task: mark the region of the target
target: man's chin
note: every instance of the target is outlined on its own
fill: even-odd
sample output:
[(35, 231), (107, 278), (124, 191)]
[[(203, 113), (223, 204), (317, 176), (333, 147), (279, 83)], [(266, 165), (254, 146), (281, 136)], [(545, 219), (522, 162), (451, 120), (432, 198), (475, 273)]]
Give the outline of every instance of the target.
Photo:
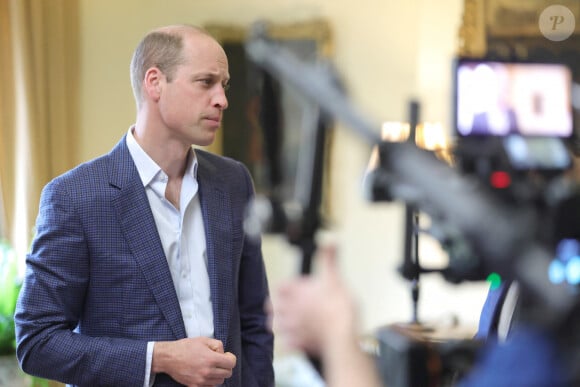
[(195, 143), (196, 146), (204, 147), (208, 147), (215, 143), (215, 132), (214, 134), (206, 136), (203, 138), (199, 138)]

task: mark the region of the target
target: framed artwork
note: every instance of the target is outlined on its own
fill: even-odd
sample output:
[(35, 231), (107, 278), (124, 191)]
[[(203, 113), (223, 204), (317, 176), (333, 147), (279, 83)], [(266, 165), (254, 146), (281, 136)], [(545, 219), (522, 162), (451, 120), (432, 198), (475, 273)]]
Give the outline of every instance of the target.
[[(580, 38), (580, 2), (575, 0), (464, 0), (464, 9), (462, 21), (459, 31), (459, 43), (458, 52), (460, 56), (475, 57), (490, 56), (517, 57), (521, 59), (544, 56), (564, 54), (570, 56), (572, 52), (577, 52)], [(574, 28), (570, 36), (561, 41), (550, 40), (543, 35), (540, 19), (544, 11), (553, 6), (563, 7)], [(549, 15), (547, 20), (553, 20), (552, 28), (558, 27), (560, 14)]]
[[(250, 26), (209, 24), (203, 27), (221, 43), (228, 57), (231, 81), (228, 96), (229, 105), (224, 113), (222, 130), (213, 151), (243, 162), (248, 168), (254, 180), (256, 192), (267, 194), (275, 184), (280, 183), (276, 190), (282, 191), (282, 197), (286, 199), (291, 197), (296, 186), (300, 185), (296, 176), (300, 158), (300, 145), (303, 140), (304, 130), (304, 120), (308, 110), (305, 99), (295, 93), (260, 69), (247, 58), (244, 45), (250, 33)], [(265, 24), (267, 36), (303, 61), (312, 62), (331, 58), (332, 46), (330, 26), (324, 20), (314, 20), (305, 22), (290, 24)], [(268, 155), (267, 141), (272, 141), (272, 126), (276, 127), (280, 148), (276, 155)], [(271, 160), (273, 156), (279, 159), (279, 170), (273, 171)], [(329, 155), (332, 136), (327, 136), (326, 155)], [(324, 173), (324, 186), (328, 186), (328, 173)], [(328, 157), (325, 158), (324, 171), (328, 170)], [(323, 199), (323, 207), (327, 207), (328, 197)]]
[[(576, 0), (527, 0), (523, 1), (513, 0), (487, 0), (485, 8), (485, 15), (487, 34), (494, 37), (527, 36), (536, 36), (540, 34), (539, 25), (539, 18), (543, 10), (552, 5), (560, 5), (566, 7), (575, 15), (580, 15), (580, 3)], [(576, 26), (576, 31), (580, 33), (580, 22)], [(553, 21), (557, 24), (557, 19)]]

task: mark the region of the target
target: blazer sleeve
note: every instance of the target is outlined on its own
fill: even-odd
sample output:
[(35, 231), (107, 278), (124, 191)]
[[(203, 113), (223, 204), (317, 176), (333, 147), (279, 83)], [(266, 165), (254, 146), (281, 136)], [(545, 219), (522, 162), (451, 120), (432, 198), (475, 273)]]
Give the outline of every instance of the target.
[(27, 269), (17, 306), (15, 316), (17, 343), (17, 356), (23, 370), (32, 375), (76, 385), (109, 386), (141, 386), (144, 380), (147, 342), (113, 337), (91, 337), (78, 333), (78, 326), (83, 313), (84, 299), (90, 279), (89, 248), (81, 220), (75, 208), (76, 195), (70, 195), (69, 188), (72, 182), (58, 178), (47, 185), (42, 192), (36, 227), (36, 236), (27, 259)]
[[(243, 351), (242, 374), (243, 385), (266, 387), (274, 386), (273, 355), (273, 335), (267, 325), (267, 315), (265, 311), (265, 304), (269, 296), (269, 291), (267, 277), (261, 249), (261, 240), (245, 236), (240, 266), (239, 283), (239, 302), (241, 325), (242, 351)], [(248, 170), (240, 163), (243, 169), (247, 190), (247, 203), (254, 197), (253, 183)]]

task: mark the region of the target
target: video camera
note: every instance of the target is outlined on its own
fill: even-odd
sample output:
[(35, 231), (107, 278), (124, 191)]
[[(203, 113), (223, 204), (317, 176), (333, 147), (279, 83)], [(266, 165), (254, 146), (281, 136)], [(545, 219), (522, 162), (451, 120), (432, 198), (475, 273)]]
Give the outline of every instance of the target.
[[(530, 307), (530, 318), (539, 326), (556, 331), (564, 326), (569, 327), (580, 312), (577, 284), (567, 278), (556, 282), (550, 276), (555, 250), (547, 241), (554, 235), (543, 235), (545, 220), (546, 209), (552, 210), (572, 192), (560, 178), (571, 162), (563, 140), (574, 132), (569, 93), (571, 76), (548, 70), (561, 84), (560, 94), (538, 90), (530, 95), (532, 107), (510, 106), (517, 110), (514, 115), (504, 106), (505, 116), (498, 118), (489, 104), (487, 110), (466, 100), (471, 91), (472, 102), (479, 93), (473, 86), (478, 65), (494, 68), (489, 61), (458, 60), (456, 67), (455, 120), (458, 138), (455, 150), (456, 166), (452, 166), (411, 142), (394, 143), (382, 141), (376, 130), (379, 126), (355, 108), (336, 84), (335, 74), (329, 73), (327, 67), (302, 62), (257, 30), (246, 43), (246, 51), (250, 59), (274, 77), (303, 95), (304, 99), (319, 107), (322, 113), (339, 121), (357, 132), (361, 138), (379, 149), (380, 165), (367, 176), (369, 195), (373, 200), (396, 200), (405, 202), (407, 206), (430, 216), (443, 247), (450, 251), (449, 267), (426, 270), (414, 261), (415, 272), (438, 271), (450, 282), (485, 279), (488, 273), (496, 273), (504, 279), (518, 281)], [(423, 336), (411, 331), (399, 332), (392, 329), (384, 331), (378, 356), (379, 368), (383, 367), (386, 383), (392, 387), (439, 385), (432, 384), (434, 372), (439, 372), (439, 381), (448, 379), (448, 372), (457, 374), (457, 367), (466, 372), (472, 361), (475, 347), (466, 352), (464, 344), (477, 344), (473, 341), (461, 342), (451, 348), (445, 343), (426, 342)], [(551, 128), (556, 132), (540, 133), (534, 121), (548, 112), (552, 113), (552, 95), (560, 95), (559, 103), (566, 103), (561, 123)], [(574, 249), (567, 246), (565, 255), (557, 259), (566, 270), (574, 271)], [(493, 114), (487, 129), (479, 124), (479, 113)], [(410, 120), (412, 128), (418, 121), (417, 109), (411, 108)], [(522, 75), (529, 77), (532, 65), (520, 65), (516, 69), (524, 68)], [(523, 97), (509, 97), (512, 104)], [(527, 111), (533, 116), (520, 115)], [(308, 234), (310, 241), (313, 229)]]
[[(575, 118), (572, 100), (573, 77), (571, 67), (560, 62), (532, 61), (503, 61), (496, 59), (456, 58), (453, 68), (453, 127), (456, 138), (454, 157), (456, 168), (464, 175), (478, 179), (483, 187), (512, 207), (533, 212), (531, 216), (542, 221), (536, 222), (535, 239), (558, 253), (562, 251), (579, 251), (578, 223), (564, 218), (568, 213), (579, 213), (578, 199), (578, 182), (566, 175), (573, 163), (569, 144), (574, 135)], [(573, 255), (564, 253), (556, 255), (556, 259), (566, 266)], [(566, 281), (577, 286), (580, 281), (573, 272)], [(465, 275), (466, 279), (486, 278), (489, 273)]]
[[(400, 271), (407, 280), (417, 281), (420, 273), (439, 272), (449, 281), (455, 283), (472, 280), (498, 279), (508, 284), (521, 278), (526, 263), (530, 272), (536, 269), (543, 278), (530, 281), (549, 282), (566, 288), (571, 299), (580, 291), (580, 225), (576, 215), (580, 213), (580, 196), (577, 182), (565, 175), (573, 165), (568, 143), (574, 134), (574, 112), (572, 106), (572, 73), (570, 67), (562, 63), (503, 61), (487, 59), (457, 58), (453, 67), (453, 126), (456, 140), (453, 152), (454, 169), (464, 178), (461, 184), (471, 184), (474, 191), (486, 197), (485, 201), (494, 202), (494, 210), (503, 209), (491, 215), (475, 202), (463, 206), (463, 198), (454, 203), (464, 212), (471, 212), (474, 219), (481, 219), (480, 232), (483, 238), (466, 236), (464, 228), (448, 220), (448, 211), (430, 210), (435, 225), (429, 230), (420, 230), (416, 224), (407, 227), (406, 244), (416, 243), (420, 232), (428, 233), (437, 238), (449, 255), (449, 264), (443, 268), (426, 268), (419, 265), (418, 258), (407, 253)], [(452, 339), (442, 340), (434, 337), (433, 332), (419, 324), (393, 324), (378, 330), (377, 336), (380, 348), (379, 370), (389, 386), (451, 386), (469, 372), (483, 343), (476, 340)], [(490, 247), (495, 241), (493, 226), (513, 217), (512, 230), (502, 230), (523, 245), (533, 242), (552, 253), (533, 265), (531, 255), (516, 249), (504, 256), (500, 250), (491, 251)], [(534, 303), (537, 295), (527, 290), (520, 296), (525, 306), (518, 317), (542, 324), (539, 314), (548, 312)], [(374, 200), (392, 200), (392, 188), (387, 188), (390, 173), (378, 170), (372, 190)], [(518, 254), (527, 256), (518, 270), (512, 263)], [(427, 200), (419, 200), (425, 209)], [(387, 159), (390, 145), (384, 153)]]
[[(458, 58), (454, 66), (453, 128), (457, 139), (456, 154), (460, 170), (469, 174), (474, 174), (489, 182), (493, 189), (510, 191), (514, 200), (526, 200), (547, 187), (541, 186), (533, 188), (531, 177), (539, 174), (547, 180), (560, 174), (571, 166), (571, 158), (564, 142), (574, 135), (574, 117), (572, 105), (572, 72), (570, 67), (562, 63), (512, 62), (493, 60)], [(522, 190), (518, 183), (527, 185)], [(493, 174), (497, 171), (506, 172), (503, 174)], [(512, 181), (518, 184), (512, 186)]]
[[(453, 169), (464, 178), (465, 195), (472, 189), (489, 198), (482, 200), (498, 202), (497, 207), (507, 207), (497, 217), (510, 217), (512, 212), (521, 212), (514, 219), (513, 227), (523, 227), (524, 232), (536, 234), (533, 238), (555, 249), (555, 243), (575, 237), (576, 226), (570, 219), (560, 219), (577, 209), (578, 183), (565, 175), (572, 165), (572, 157), (568, 145), (574, 135), (574, 112), (572, 106), (572, 70), (563, 63), (508, 61), (485, 59), (457, 58), (453, 67), (453, 89), (452, 114), (453, 130), (456, 140), (453, 149)], [(486, 253), (474, 251), (473, 243), (468, 243), (457, 223), (447, 221), (448, 214), (441, 212), (441, 208), (429, 208), (435, 218), (434, 226), (429, 230), (423, 230), (437, 239), (449, 254), (449, 266), (444, 268), (413, 268), (420, 272), (440, 272), (448, 281), (456, 283), (468, 280), (485, 280), (493, 270), (489, 268), (490, 258), (477, 256)], [(373, 201), (390, 201), (397, 197), (397, 184), (393, 180), (391, 166), (384, 164), (369, 177), (369, 195)], [(424, 192), (415, 192), (402, 199), (417, 207), (428, 207), (430, 199)], [(413, 270), (409, 269), (410, 252), (406, 252), (405, 260), (401, 272), (405, 278), (412, 280)], [(407, 246), (418, 230), (417, 225), (407, 226)], [(394, 145), (383, 143), (383, 159), (388, 159)], [(477, 202), (472, 209), (466, 207), (460, 209), (477, 217)], [(492, 243), (493, 235), (482, 229), (482, 235), (488, 234), (488, 245)], [(439, 184), (434, 183), (434, 188), (424, 187), (426, 191), (436, 191)], [(515, 223), (516, 218), (522, 218), (521, 225)], [(457, 198), (459, 207), (465, 198)], [(410, 113), (410, 122), (417, 121)]]

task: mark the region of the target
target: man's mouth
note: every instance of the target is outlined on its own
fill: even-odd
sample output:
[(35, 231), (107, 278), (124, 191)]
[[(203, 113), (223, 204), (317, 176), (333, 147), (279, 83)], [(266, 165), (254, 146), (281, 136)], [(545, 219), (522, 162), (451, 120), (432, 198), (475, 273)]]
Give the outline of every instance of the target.
[(221, 117), (219, 116), (207, 116), (209, 117), (205, 117), (205, 119), (214, 123), (217, 125), (219, 125), (221, 122)]

